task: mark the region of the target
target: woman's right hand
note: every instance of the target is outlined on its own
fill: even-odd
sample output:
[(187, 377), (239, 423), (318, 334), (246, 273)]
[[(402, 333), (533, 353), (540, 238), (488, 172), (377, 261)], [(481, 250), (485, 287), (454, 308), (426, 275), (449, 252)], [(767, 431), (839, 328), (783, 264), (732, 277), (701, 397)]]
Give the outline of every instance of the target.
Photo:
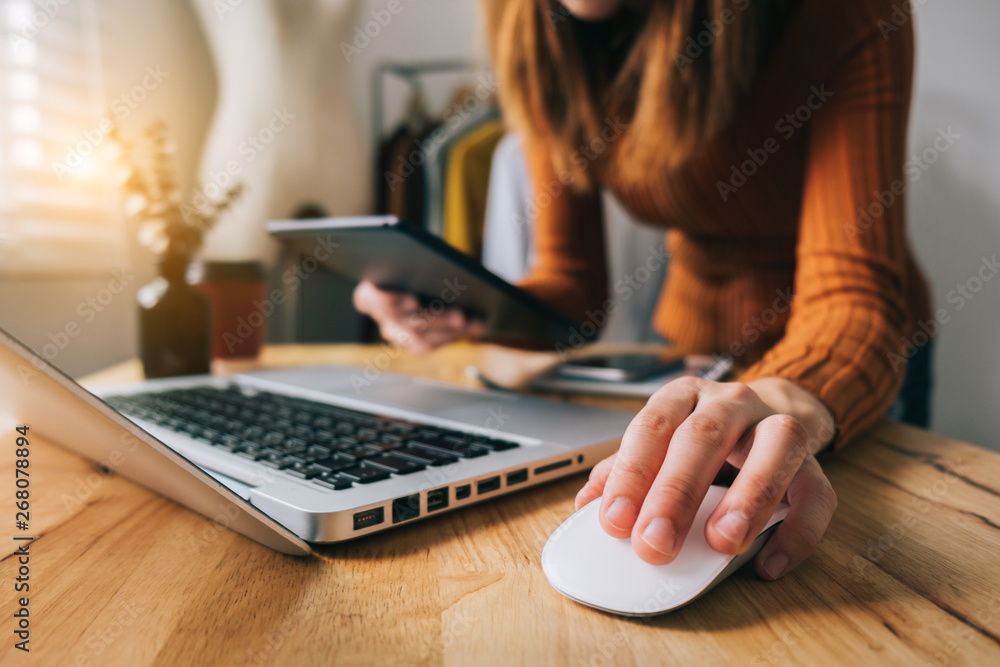
[(461, 310), (443, 305), (422, 307), (415, 295), (382, 290), (369, 281), (362, 281), (354, 291), (353, 301), (357, 310), (372, 317), (379, 326), (382, 337), (389, 342), (397, 344), (411, 352), (424, 353), (442, 345), (462, 339), (479, 337), (483, 332), (484, 326), (481, 321), (469, 318)]

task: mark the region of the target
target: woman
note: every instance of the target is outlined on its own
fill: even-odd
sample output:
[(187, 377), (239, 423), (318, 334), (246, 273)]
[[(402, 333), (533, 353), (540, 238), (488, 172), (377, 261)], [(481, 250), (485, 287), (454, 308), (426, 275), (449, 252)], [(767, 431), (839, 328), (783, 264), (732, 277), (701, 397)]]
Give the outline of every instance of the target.
[[(665, 0), (646, 2), (615, 0), (499, 0), (491, 9), (493, 49), (506, 117), (524, 139), (535, 191), (558, 194), (537, 198), (536, 266), (522, 286), (578, 318), (615, 307), (614, 295), (607, 295), (598, 187), (611, 189), (637, 217), (669, 227), (670, 272), (655, 318), (656, 329), (687, 352), (731, 354), (749, 369), (735, 383), (677, 380), (658, 391), (629, 426), (618, 453), (597, 465), (577, 498), (578, 507), (601, 495), (601, 522), (607, 534), (630, 539), (638, 556), (651, 563), (667, 563), (677, 554), (709, 485), (726, 463), (740, 471), (704, 530), (708, 543), (720, 553), (744, 551), (783, 497), (792, 505), (788, 517), (755, 560), (758, 575), (771, 580), (785, 575), (815, 549), (835, 510), (837, 498), (814, 455), (829, 447), (843, 445), (885, 413), (902, 385), (907, 343), (918, 321), (931, 321), (927, 289), (904, 236), (904, 166), (913, 59), (912, 26), (887, 0)], [(362, 284), (354, 295), (357, 306), (377, 319), (385, 337), (421, 351), (480, 332), (455, 311), (417, 324), (415, 300)]]

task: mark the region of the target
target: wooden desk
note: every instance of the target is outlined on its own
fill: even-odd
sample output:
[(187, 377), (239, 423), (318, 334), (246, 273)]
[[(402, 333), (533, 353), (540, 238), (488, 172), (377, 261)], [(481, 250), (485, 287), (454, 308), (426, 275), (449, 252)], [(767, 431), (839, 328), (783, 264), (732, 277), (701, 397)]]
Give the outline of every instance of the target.
[[(767, 584), (746, 569), (682, 611), (646, 621), (620, 619), (573, 603), (548, 586), (538, 560), (547, 536), (573, 511), (573, 496), (584, 480), (579, 476), (344, 545), (321, 548), (315, 557), (301, 559), (278, 554), (116, 476), (103, 477), (81, 458), (36, 440), (32, 452), (32, 527), (37, 537), (31, 548), (31, 654), (13, 650), (16, 561), (9, 537), (3, 543), (0, 662), (6, 665), (450, 664), (557, 665), (749, 664), (956, 665), (1000, 664), (1000, 455), (893, 423), (885, 423), (825, 464), (841, 506), (817, 553), (783, 581)], [(470, 383), (463, 371), (470, 362), (498, 371), (545, 362), (541, 355), (513, 355), (494, 348), (459, 345), (422, 358), (391, 354), (382, 348), (350, 346), (271, 348), (263, 357), (264, 365), (328, 362), (388, 365), (392, 370)], [(13, 495), (13, 438), (4, 433), (3, 498)], [(97, 381), (124, 381), (139, 376), (134, 362), (93, 377)]]

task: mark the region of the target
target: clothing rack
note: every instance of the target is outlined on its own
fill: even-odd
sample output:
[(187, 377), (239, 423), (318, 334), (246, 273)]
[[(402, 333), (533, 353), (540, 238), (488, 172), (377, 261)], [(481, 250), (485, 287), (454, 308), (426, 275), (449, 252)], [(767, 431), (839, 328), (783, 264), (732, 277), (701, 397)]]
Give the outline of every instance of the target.
[(422, 93), (424, 89), (422, 78), (428, 75), (475, 70), (475, 63), (471, 60), (457, 58), (417, 62), (402, 62), (386, 61), (376, 66), (372, 74), (373, 146), (377, 149), (382, 136), (384, 119), (386, 115), (384, 107), (384, 84), (386, 76), (391, 75), (401, 79), (416, 93)]

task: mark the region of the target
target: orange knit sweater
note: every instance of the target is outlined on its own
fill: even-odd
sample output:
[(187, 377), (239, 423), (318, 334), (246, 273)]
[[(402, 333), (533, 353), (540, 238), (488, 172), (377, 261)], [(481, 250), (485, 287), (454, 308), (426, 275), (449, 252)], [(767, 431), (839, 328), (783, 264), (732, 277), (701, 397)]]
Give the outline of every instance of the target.
[[(732, 124), (691, 161), (673, 172), (653, 173), (641, 184), (621, 182), (614, 168), (614, 140), (620, 129), (611, 119), (604, 138), (579, 151), (586, 160), (607, 149), (611, 161), (597, 176), (639, 218), (668, 228), (669, 273), (655, 316), (656, 330), (687, 352), (727, 354), (749, 369), (741, 380), (772, 376), (792, 380), (828, 405), (839, 427), (838, 446), (880, 417), (895, 398), (905, 370), (898, 357), (917, 322), (931, 317), (926, 283), (915, 263), (904, 232), (905, 188), (915, 172), (907, 163), (906, 146), (913, 63), (912, 19), (894, 9), (893, 0), (803, 0), (760, 78), (750, 102)], [(577, 194), (561, 184), (543, 145), (528, 140), (528, 163), (535, 189), (537, 262), (521, 285), (579, 319), (601, 323), (605, 314), (646, 286), (643, 267), (608, 280), (604, 256), (603, 225), (598, 194)]]

